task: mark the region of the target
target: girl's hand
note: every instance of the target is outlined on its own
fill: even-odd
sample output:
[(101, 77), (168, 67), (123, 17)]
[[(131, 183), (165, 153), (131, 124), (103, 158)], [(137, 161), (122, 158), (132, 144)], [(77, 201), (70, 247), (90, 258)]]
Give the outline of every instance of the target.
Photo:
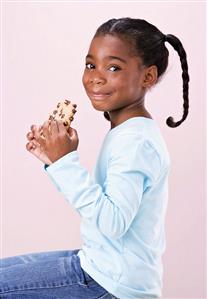
[(35, 136), (40, 136), (41, 126), (38, 127), (34, 125), (31, 126), (31, 131), (27, 133), (27, 135), (26, 136), (29, 142), (26, 145), (26, 149), (40, 160), (45, 164), (49, 165), (52, 164), (52, 163), (45, 153), (43, 149), (40, 144), (39, 144), (35, 138)]
[(79, 142), (78, 136), (76, 130), (70, 127), (69, 126), (68, 132), (64, 125), (62, 121), (58, 120), (51, 120), (45, 122), (42, 127), (42, 131), (45, 138), (40, 137), (40, 132), (37, 132), (34, 137), (39, 144), (42, 151), (41, 153), (44, 154), (44, 157), (48, 157), (50, 164), (54, 162), (70, 152), (77, 150)]

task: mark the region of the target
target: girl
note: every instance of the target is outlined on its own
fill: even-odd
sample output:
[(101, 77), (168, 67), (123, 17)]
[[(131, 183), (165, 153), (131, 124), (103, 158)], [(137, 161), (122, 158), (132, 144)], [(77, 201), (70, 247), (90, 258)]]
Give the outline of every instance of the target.
[[(162, 258), (165, 248), (165, 219), (168, 197), (168, 178), (170, 167), (170, 161), (168, 151), (158, 125), (145, 107), (145, 93), (160, 80), (168, 65), (168, 50), (165, 45), (166, 42), (170, 43), (180, 56), (183, 82), (184, 113), (180, 121), (174, 122), (172, 117), (167, 118), (167, 125), (173, 128), (178, 126), (186, 119), (188, 112), (188, 86), (189, 78), (186, 54), (179, 39), (173, 35), (165, 35), (153, 25), (142, 19), (121, 18), (108, 20), (98, 28), (91, 42), (86, 59), (86, 65), (82, 80), (86, 92), (94, 108), (103, 112), (111, 127), (105, 136), (92, 178), (80, 163), (77, 150), (79, 141), (77, 131), (72, 128), (67, 132), (62, 122), (56, 121), (46, 122), (40, 127), (33, 125), (27, 135), (28, 141), (25, 147), (45, 164), (45, 170), (58, 189), (81, 216), (81, 232), (84, 243), (81, 249), (30, 254), (3, 259), (0, 289), (1, 298), (71, 298), (76, 299), (85, 298), (119, 298), (123, 299), (160, 298), (162, 294), (162, 285), (163, 271)], [(40, 135), (41, 128), (46, 138), (42, 139)]]

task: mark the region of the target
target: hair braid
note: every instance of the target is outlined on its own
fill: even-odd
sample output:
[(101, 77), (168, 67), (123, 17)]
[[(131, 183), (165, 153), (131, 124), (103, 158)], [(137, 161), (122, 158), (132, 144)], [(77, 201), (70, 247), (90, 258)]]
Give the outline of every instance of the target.
[(110, 121), (110, 117), (108, 112), (106, 111), (103, 113), (105, 118), (109, 121)]
[(189, 90), (189, 82), (190, 80), (188, 72), (188, 67), (186, 53), (180, 40), (175, 36), (171, 34), (167, 34), (165, 37), (165, 41), (169, 42), (176, 51), (177, 51), (180, 58), (182, 70), (183, 86), (183, 96), (184, 102), (183, 106), (184, 110), (182, 119), (180, 121), (176, 122), (175, 123), (172, 117), (169, 117), (166, 121), (167, 125), (171, 127), (176, 127), (180, 125), (186, 118), (188, 114), (189, 104), (189, 96), (188, 98)]

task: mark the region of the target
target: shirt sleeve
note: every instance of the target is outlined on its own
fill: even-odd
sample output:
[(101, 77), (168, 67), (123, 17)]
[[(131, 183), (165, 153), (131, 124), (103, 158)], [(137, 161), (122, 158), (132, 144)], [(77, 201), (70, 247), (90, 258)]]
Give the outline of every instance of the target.
[(115, 148), (111, 151), (108, 163), (106, 179), (103, 186), (96, 183), (85, 168), (81, 166), (79, 159), (78, 152), (74, 151), (64, 156), (57, 161), (45, 168), (45, 170), (49, 175), (57, 188), (76, 210), (77, 210), (81, 217), (88, 218), (103, 234), (109, 238), (120, 238), (125, 234), (138, 211), (144, 191), (147, 187), (153, 184), (160, 169), (160, 162), (158, 154), (155, 150), (146, 140), (133, 138), (129, 139), (129, 136), (124, 135), (119, 138)]

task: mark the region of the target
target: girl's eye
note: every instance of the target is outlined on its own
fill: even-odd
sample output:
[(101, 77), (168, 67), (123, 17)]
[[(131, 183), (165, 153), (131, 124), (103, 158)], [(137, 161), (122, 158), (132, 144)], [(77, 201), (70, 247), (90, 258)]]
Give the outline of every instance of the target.
[(109, 68), (116, 68), (114, 69), (119, 70), (121, 69), (117, 66), (114, 65)]
[[(117, 66), (113, 65), (108, 69), (115, 68), (115, 70), (113, 72), (117, 70), (120, 70), (121, 68)], [(94, 65), (90, 63), (86, 63), (86, 67), (87, 69), (91, 69), (93, 67), (87, 67), (89, 66), (93, 66), (94, 68)]]
[(91, 67), (87, 67), (89, 65), (93, 65), (90, 63), (86, 63), (86, 67), (86, 68), (91, 69)]

